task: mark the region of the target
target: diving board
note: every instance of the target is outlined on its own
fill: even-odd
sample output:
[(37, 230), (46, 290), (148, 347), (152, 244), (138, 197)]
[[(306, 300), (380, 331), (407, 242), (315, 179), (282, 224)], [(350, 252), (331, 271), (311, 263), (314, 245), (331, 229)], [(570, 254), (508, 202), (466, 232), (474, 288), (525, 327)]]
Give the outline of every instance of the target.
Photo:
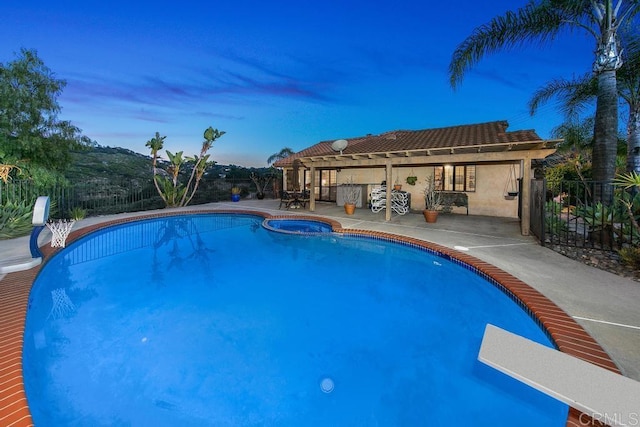
[(640, 424), (640, 382), (636, 381), (556, 350), (542, 345), (487, 323), (479, 354), (478, 360), (538, 390), (559, 400), (599, 421), (612, 425), (628, 426)]

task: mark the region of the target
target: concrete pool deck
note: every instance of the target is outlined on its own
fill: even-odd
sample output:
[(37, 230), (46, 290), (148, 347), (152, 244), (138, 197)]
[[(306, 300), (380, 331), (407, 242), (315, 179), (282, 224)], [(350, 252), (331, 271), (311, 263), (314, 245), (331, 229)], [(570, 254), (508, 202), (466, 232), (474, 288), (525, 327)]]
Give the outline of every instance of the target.
[[(189, 207), (190, 211), (205, 210), (258, 210), (274, 215), (310, 215), (323, 217), (339, 222), (344, 229), (357, 229), (390, 233), (435, 243), (471, 256), (496, 266), (526, 283), (554, 302), (580, 324), (602, 347), (619, 367), (623, 374), (640, 381), (640, 312), (637, 308), (637, 303), (640, 299), (640, 283), (593, 268), (567, 258), (539, 245), (534, 237), (520, 235), (518, 221), (511, 219), (456, 215), (441, 215), (436, 224), (426, 224), (421, 214), (394, 215), (390, 222), (384, 221), (384, 213), (375, 214), (366, 209), (357, 209), (355, 215), (347, 216), (342, 208), (332, 204), (317, 203), (315, 211), (277, 209), (279, 200), (245, 200), (238, 203), (218, 203)], [(15, 263), (29, 258), (29, 237), (0, 241), (0, 267), (5, 263)], [(74, 230), (116, 219), (150, 214), (151, 212), (136, 213), (84, 219), (75, 226)], [(40, 244), (46, 243), (51, 236), (46, 229), (41, 235)], [(0, 275), (0, 287), (6, 282)]]

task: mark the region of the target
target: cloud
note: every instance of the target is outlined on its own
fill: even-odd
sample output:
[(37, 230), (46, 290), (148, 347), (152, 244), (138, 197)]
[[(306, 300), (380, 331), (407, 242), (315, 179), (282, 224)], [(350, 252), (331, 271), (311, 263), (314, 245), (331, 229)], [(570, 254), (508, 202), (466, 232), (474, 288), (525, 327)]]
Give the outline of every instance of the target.
[(528, 91), (529, 89), (527, 86), (522, 84), (523, 79), (521, 74), (517, 74), (512, 72), (508, 73), (493, 69), (483, 69), (475, 68), (469, 71), (469, 74), (478, 76), (484, 79), (490, 80), (498, 83), (501, 85), (520, 91)]
[(215, 97), (216, 104), (253, 104), (275, 98), (291, 99), (306, 102), (332, 103), (336, 101), (330, 96), (331, 89), (336, 84), (328, 78), (330, 73), (324, 72), (323, 79), (313, 80), (314, 70), (308, 66), (303, 66), (294, 73), (270, 68), (265, 62), (240, 57), (236, 55), (227, 55), (223, 64), (216, 69), (208, 68), (191, 69), (184, 73), (193, 77), (186, 77), (180, 72), (170, 74), (166, 71), (163, 75), (133, 74), (125, 78), (117, 78), (96, 73), (88, 74), (73, 73), (69, 79), (64, 97), (70, 102), (78, 104), (102, 102), (119, 105), (130, 104), (153, 106), (161, 106), (198, 103), (208, 97)]
[(157, 113), (152, 111), (145, 110), (141, 110), (136, 113), (130, 115), (132, 119), (140, 120), (148, 122), (157, 123), (169, 123), (169, 120), (165, 118), (159, 117)]
[(191, 114), (199, 117), (216, 118), (225, 119), (237, 121), (245, 120), (245, 117), (236, 115), (226, 114), (215, 113), (200, 111), (198, 111)]

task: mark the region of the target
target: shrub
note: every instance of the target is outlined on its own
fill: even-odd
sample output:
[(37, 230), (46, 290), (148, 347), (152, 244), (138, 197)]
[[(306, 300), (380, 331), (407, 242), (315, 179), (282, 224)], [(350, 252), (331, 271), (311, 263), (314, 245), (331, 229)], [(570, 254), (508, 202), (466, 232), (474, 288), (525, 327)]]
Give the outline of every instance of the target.
[(623, 264), (630, 266), (636, 269), (640, 268), (640, 247), (626, 247), (621, 249), (620, 249), (618, 253)]
[(76, 220), (76, 221), (84, 219), (86, 216), (86, 210), (80, 207), (75, 207), (70, 210), (70, 215), (71, 219)]

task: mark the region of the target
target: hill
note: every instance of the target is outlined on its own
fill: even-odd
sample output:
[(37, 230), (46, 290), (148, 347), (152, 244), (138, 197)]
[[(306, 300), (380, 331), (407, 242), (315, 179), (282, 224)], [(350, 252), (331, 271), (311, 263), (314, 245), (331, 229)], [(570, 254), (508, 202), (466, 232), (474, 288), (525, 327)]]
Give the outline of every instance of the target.
[[(80, 151), (72, 152), (72, 164), (64, 175), (71, 181), (75, 183), (90, 181), (96, 178), (104, 179), (113, 182), (117, 181), (146, 180), (150, 181), (152, 177), (152, 164), (150, 156), (137, 153), (128, 149), (117, 147), (104, 147), (99, 146)], [(260, 174), (273, 173), (273, 169), (265, 168), (247, 168), (235, 165), (222, 165), (216, 164), (208, 167), (203, 180), (225, 179), (229, 181), (249, 181), (249, 175), (253, 172)], [(168, 165), (167, 161), (159, 161), (159, 168), (166, 170)], [(189, 174), (190, 170), (186, 164), (180, 174)]]
[(102, 178), (112, 180), (137, 180), (139, 179), (150, 180), (152, 176), (152, 169), (150, 156), (143, 155), (124, 148), (116, 147), (92, 147), (87, 150), (77, 151), (72, 153), (73, 162), (70, 168), (65, 174), (67, 178), (73, 182), (87, 181), (93, 178)]

